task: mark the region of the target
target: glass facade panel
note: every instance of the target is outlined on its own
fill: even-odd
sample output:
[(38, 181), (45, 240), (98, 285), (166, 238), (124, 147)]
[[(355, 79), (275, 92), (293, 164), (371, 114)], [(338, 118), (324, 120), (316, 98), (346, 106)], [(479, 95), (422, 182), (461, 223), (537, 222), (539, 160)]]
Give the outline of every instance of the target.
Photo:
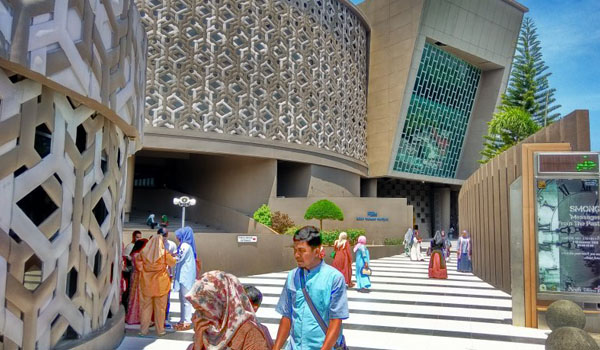
[(480, 69), (426, 42), (424, 48), (398, 150), (396, 156), (393, 169), (397, 171), (448, 178), (454, 178), (481, 74)]

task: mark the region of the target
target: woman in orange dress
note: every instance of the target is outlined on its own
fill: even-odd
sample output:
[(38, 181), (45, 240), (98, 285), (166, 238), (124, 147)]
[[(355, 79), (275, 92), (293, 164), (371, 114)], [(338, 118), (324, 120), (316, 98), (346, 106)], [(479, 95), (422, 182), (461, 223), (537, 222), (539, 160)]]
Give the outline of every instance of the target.
[(142, 250), (136, 257), (135, 261), (137, 273), (139, 273), (140, 321), (141, 326), (139, 335), (143, 336), (147, 335), (153, 313), (154, 316), (156, 332), (158, 336), (162, 336), (166, 334), (164, 327), (165, 323), (167, 302), (171, 286), (171, 282), (167, 268), (175, 265), (177, 260), (168, 252), (164, 249), (163, 237), (159, 235), (154, 235)]
[(131, 274), (129, 284), (130, 285), (129, 292), (129, 296), (127, 312), (125, 320), (126, 323), (131, 325), (136, 324), (140, 324), (140, 318), (139, 277), (139, 273), (136, 267), (136, 258), (139, 253), (144, 247), (148, 241), (147, 239), (141, 239), (136, 241), (131, 251), (130, 255), (132, 263), (133, 268)]
[(429, 266), (429, 278), (442, 279), (447, 279), (447, 272), (446, 261), (444, 257), (443, 251), (444, 247), (444, 240), (441, 235), (440, 231), (437, 231), (434, 237), (431, 242), (431, 254)]
[(351, 289), (354, 285), (352, 282), (352, 256), (350, 244), (348, 240), (348, 236), (346, 232), (341, 232), (339, 235), (338, 240), (335, 241), (334, 246), (335, 256), (332, 265), (334, 267), (342, 273), (345, 279), (346, 285)]
[(258, 323), (251, 302), (239, 280), (233, 275), (220, 271), (211, 271), (202, 275), (200, 279), (196, 281), (192, 289), (186, 296), (196, 311), (192, 320), (194, 324), (194, 343), (189, 346), (188, 350), (222, 349), (235, 350), (271, 350), (268, 341)]

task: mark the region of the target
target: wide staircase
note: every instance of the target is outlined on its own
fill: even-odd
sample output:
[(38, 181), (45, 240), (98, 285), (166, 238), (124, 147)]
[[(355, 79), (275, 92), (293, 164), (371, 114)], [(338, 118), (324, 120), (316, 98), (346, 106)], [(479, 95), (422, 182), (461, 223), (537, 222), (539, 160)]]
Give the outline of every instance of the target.
[[(126, 237), (136, 230), (141, 231), (144, 237), (156, 233), (157, 227), (152, 230), (150, 226), (146, 225), (147, 215), (139, 212), (132, 212), (129, 217), (129, 222), (124, 223), (123, 228), (123, 232)], [(186, 219), (185, 225), (191, 227), (194, 233), (222, 233), (227, 231), (217, 227), (195, 221)], [(174, 217), (169, 217), (169, 222), (168, 229), (173, 232), (177, 229), (181, 227), (181, 217)], [(154, 221), (160, 221), (158, 214)]]

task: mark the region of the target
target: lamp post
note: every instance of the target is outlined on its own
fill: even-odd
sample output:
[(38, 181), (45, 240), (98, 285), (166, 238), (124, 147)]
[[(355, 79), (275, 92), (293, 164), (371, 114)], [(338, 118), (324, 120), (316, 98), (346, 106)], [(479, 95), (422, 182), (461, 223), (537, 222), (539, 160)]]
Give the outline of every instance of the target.
[(184, 196), (177, 198), (173, 198), (173, 204), (176, 205), (180, 206), (182, 209), (182, 228), (185, 227), (185, 208), (190, 206), (194, 206), (196, 204), (196, 200), (192, 198), (190, 198), (186, 196)]

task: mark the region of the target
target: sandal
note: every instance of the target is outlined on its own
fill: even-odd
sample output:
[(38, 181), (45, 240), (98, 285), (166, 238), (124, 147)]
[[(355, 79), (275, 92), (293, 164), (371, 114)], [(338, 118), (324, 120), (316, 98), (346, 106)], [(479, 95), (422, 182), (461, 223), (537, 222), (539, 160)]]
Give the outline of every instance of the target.
[(175, 325), (174, 324), (174, 329), (178, 331), (183, 331), (190, 330), (191, 328), (191, 323), (179, 323)]

